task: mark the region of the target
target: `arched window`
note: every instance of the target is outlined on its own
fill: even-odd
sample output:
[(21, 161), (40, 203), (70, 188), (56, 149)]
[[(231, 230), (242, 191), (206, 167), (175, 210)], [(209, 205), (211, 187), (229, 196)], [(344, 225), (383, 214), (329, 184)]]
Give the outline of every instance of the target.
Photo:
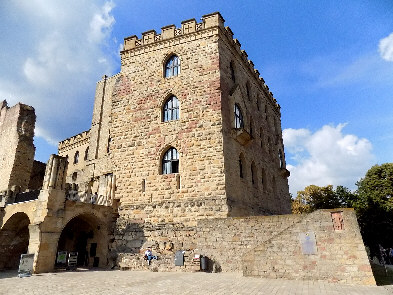
[(165, 102), (163, 108), (163, 122), (174, 120), (178, 120), (179, 118), (179, 103), (178, 99), (174, 96), (170, 96)]
[(174, 55), (172, 55), (167, 61), (165, 65), (165, 76), (166, 78), (174, 76), (177, 76), (180, 72), (180, 60), (178, 56)]
[(244, 126), (243, 116), (239, 106), (236, 103), (234, 107), (235, 123), (235, 128), (243, 128)]
[(72, 163), (77, 164), (79, 160), (79, 151), (77, 151), (74, 156), (74, 162)]
[(87, 147), (85, 151), (84, 160), (86, 161), (88, 158), (89, 147)]
[(179, 156), (178, 152), (175, 148), (171, 147), (166, 152), (162, 160), (162, 174), (166, 174), (177, 173), (179, 172)]

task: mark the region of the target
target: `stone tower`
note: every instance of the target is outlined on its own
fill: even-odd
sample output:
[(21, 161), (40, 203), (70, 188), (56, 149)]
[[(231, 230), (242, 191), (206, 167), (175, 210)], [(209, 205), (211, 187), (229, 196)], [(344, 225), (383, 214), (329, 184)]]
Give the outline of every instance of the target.
[(9, 190), (23, 191), (28, 188), (31, 173), (33, 168), (35, 149), (33, 142), (35, 122), (36, 118), (34, 108), (30, 106), (19, 103), (12, 107), (8, 107), (7, 103), (4, 99), (0, 104), (0, 193)]
[(198, 23), (193, 19), (183, 21), (180, 28), (170, 25), (162, 28), (161, 34), (157, 34), (154, 30), (143, 33), (141, 40), (136, 36), (125, 38), (124, 49), (121, 53), (121, 73), (108, 80), (114, 80), (111, 99), (109, 150), (113, 172), (116, 176), (116, 189), (115, 198), (120, 200), (120, 216), (154, 223), (169, 222), (191, 222), (197, 219), (219, 217), (290, 213), (290, 201), (287, 178), (290, 174), (286, 169), (280, 117), (280, 108), (272, 94), (238, 42), (228, 27), (224, 27), (224, 20), (218, 12), (202, 16), (202, 22)]

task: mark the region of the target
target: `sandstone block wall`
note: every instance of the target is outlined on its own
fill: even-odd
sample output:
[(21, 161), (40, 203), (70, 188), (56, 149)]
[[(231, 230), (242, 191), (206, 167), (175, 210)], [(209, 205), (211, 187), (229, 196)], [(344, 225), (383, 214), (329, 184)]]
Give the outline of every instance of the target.
[[(237, 216), (272, 214), (290, 214), (290, 198), (287, 178), (290, 174), (285, 168), (285, 158), (281, 127), (281, 118), (280, 108), (277, 102), (259, 74), (254, 68), (245, 51), (241, 49), (239, 41), (233, 39), (233, 32), (228, 28), (220, 30), (219, 54), (220, 58), (223, 128), (225, 165), (227, 196), (231, 209), (230, 216)], [(243, 116), (244, 128), (235, 129), (234, 108), (236, 103), (239, 107)], [(239, 159), (242, 163), (243, 177), (240, 177)], [(281, 155), (281, 164), (279, 155)]]
[[(360, 232), (355, 213), (353, 209), (339, 209), (335, 210), (320, 210), (307, 215), (285, 215), (252, 217), (241, 219), (214, 220), (214, 222), (199, 221), (198, 226), (198, 250), (218, 263), (223, 271), (236, 271), (243, 270), (243, 275), (271, 278), (322, 280), (341, 283), (374, 285), (375, 282)], [(343, 229), (335, 230), (331, 212), (341, 212)], [(307, 235), (315, 238), (315, 246), (306, 245), (306, 250), (302, 248), (308, 240), (303, 238)], [(315, 249), (315, 254), (304, 254), (310, 247)]]
[[(159, 261), (154, 261), (151, 267), (163, 271), (196, 271), (200, 269), (199, 263), (194, 260), (195, 254), (200, 254), (209, 258), (209, 270), (217, 272), (242, 272), (247, 276), (275, 278), (319, 280), (344, 283), (374, 285), (375, 281), (371, 269), (353, 209), (338, 209), (336, 210), (319, 210), (310, 214), (243, 217), (203, 220), (199, 220), (197, 226), (186, 226), (182, 224), (142, 224), (132, 223), (125, 219), (119, 219), (113, 245), (117, 248), (119, 255), (118, 259), (120, 266), (124, 269), (148, 269), (147, 264), (142, 260), (144, 250), (148, 247), (152, 247), (154, 253), (159, 256)], [(341, 212), (343, 229), (335, 230), (331, 212)], [(303, 249), (305, 238), (308, 234), (316, 243), (310, 247), (316, 252), (310, 255)], [(174, 255), (176, 251), (184, 251), (185, 257), (184, 266), (174, 266)]]
[[(182, 32), (175, 38), (175, 28), (171, 26), (173, 37), (165, 40), (167, 27), (163, 28), (160, 42), (149, 43), (151, 31), (142, 34), (144, 45), (121, 52), (122, 69), (112, 97), (112, 119), (111, 132), (113, 144), (111, 150), (117, 189), (115, 197), (120, 199), (120, 214), (133, 219), (140, 219), (155, 223), (160, 222), (178, 222), (183, 221), (195, 224), (196, 219), (211, 217), (225, 217), (228, 211), (225, 196), (225, 182), (222, 127), (220, 77), (218, 47), (218, 27), (214, 26), (197, 29), (195, 21), (190, 20), (190, 32), (186, 32), (186, 24), (182, 23)], [(162, 175), (162, 158), (168, 147), (175, 147), (179, 153), (179, 173)], [(180, 104), (180, 119), (163, 123), (162, 109), (166, 99), (171, 95), (177, 96)], [(180, 58), (181, 70), (179, 76), (164, 78), (164, 66), (166, 61), (174, 53)]]
[(35, 121), (36, 118), (34, 108), (20, 103), (10, 108), (4, 100), (0, 105), (0, 191), (5, 191), (9, 189), (13, 186), (18, 186), (22, 191), (28, 188), (28, 186), (33, 165), (35, 149), (33, 142)]

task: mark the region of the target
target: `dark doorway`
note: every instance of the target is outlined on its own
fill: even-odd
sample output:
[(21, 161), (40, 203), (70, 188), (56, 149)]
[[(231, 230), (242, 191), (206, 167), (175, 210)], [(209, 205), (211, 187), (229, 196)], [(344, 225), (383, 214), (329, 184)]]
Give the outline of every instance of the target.
[(0, 231), (0, 269), (18, 269), (21, 254), (26, 254), (28, 250), (29, 242), (29, 227), (30, 221), (28, 217), (25, 213), (20, 212), (11, 216), (4, 225)]
[(78, 216), (69, 221), (65, 228), (63, 230), (59, 239), (57, 251), (78, 252), (77, 263), (78, 266), (91, 266), (93, 262), (93, 259), (89, 259), (89, 247), (91, 250), (91, 245), (95, 243), (95, 239), (98, 239), (95, 235), (95, 230), (97, 227), (97, 225), (85, 216)]

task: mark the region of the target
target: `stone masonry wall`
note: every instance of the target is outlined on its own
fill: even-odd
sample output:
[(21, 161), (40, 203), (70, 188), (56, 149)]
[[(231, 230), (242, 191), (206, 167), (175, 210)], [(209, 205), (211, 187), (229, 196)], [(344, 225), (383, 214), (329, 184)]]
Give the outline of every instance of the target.
[(35, 148), (33, 142), (35, 121), (36, 117), (34, 112), (34, 108), (19, 103), (9, 109), (5, 100), (0, 105), (0, 191), (4, 191), (9, 189), (13, 186), (19, 186), (22, 191), (28, 188), (29, 181), (34, 159)]
[[(197, 31), (195, 20), (190, 20), (191, 32), (186, 34), (186, 23), (182, 23), (182, 34), (175, 37), (175, 33), (166, 41), (164, 32), (160, 42), (145, 45), (128, 50), (127, 43), (122, 55), (122, 67), (119, 80), (116, 85), (112, 99), (112, 113), (111, 130), (112, 140), (111, 151), (116, 179), (116, 198), (120, 199), (120, 215), (135, 220), (142, 220), (153, 223), (169, 222), (195, 224), (197, 219), (211, 217), (225, 217), (228, 211), (225, 196), (225, 183), (222, 130), (220, 78), (218, 48), (218, 26), (205, 27)], [(179, 153), (179, 173), (163, 175), (161, 162), (164, 154), (169, 147), (175, 147)], [(163, 104), (170, 95), (176, 96), (180, 103), (180, 116), (178, 120), (163, 122), (162, 115)], [(181, 70), (179, 76), (164, 78), (164, 66), (166, 61), (174, 53), (180, 58)], [(142, 34), (145, 41), (152, 36), (154, 32), (150, 31)], [(170, 27), (175, 31), (174, 26), (164, 27), (162, 32)]]
[[(336, 210), (319, 210), (310, 214), (243, 217), (234, 217), (219, 219), (199, 220), (197, 226), (187, 226), (183, 224), (166, 224), (134, 223), (127, 219), (118, 219), (113, 245), (119, 255), (118, 260), (122, 269), (145, 269), (149, 268), (143, 260), (143, 252), (147, 247), (151, 247), (154, 254), (159, 256), (159, 260), (154, 262), (150, 267), (162, 271), (196, 271), (200, 269), (199, 262), (194, 260), (195, 254), (200, 254), (209, 258), (209, 270), (216, 272), (243, 272), (244, 275), (274, 278), (321, 280), (353, 284), (375, 284), (371, 269), (353, 209), (338, 209)], [(305, 241), (300, 237), (306, 234), (314, 239), (315, 254), (304, 254), (302, 247)], [(341, 212), (343, 229), (335, 230), (331, 212)], [(184, 251), (185, 258), (183, 266), (174, 266), (174, 255), (175, 251)]]
[[(288, 182), (287, 178), (289, 174), (285, 167), (285, 159), (281, 128), (280, 108), (262, 78), (259, 77), (259, 72), (253, 68), (252, 62), (248, 60), (247, 53), (241, 49), (238, 41), (232, 39), (233, 35), (232, 31), (228, 28), (220, 30), (220, 40), (219, 45), (221, 77), (223, 128), (227, 196), (231, 209), (230, 216), (237, 216), (271, 214), (290, 214), (290, 200)], [(244, 128), (235, 129), (234, 108), (236, 103), (239, 106), (243, 116)], [(242, 170), (243, 177), (240, 177), (239, 159), (242, 160)], [(280, 166), (279, 153), (281, 154), (282, 160)]]

